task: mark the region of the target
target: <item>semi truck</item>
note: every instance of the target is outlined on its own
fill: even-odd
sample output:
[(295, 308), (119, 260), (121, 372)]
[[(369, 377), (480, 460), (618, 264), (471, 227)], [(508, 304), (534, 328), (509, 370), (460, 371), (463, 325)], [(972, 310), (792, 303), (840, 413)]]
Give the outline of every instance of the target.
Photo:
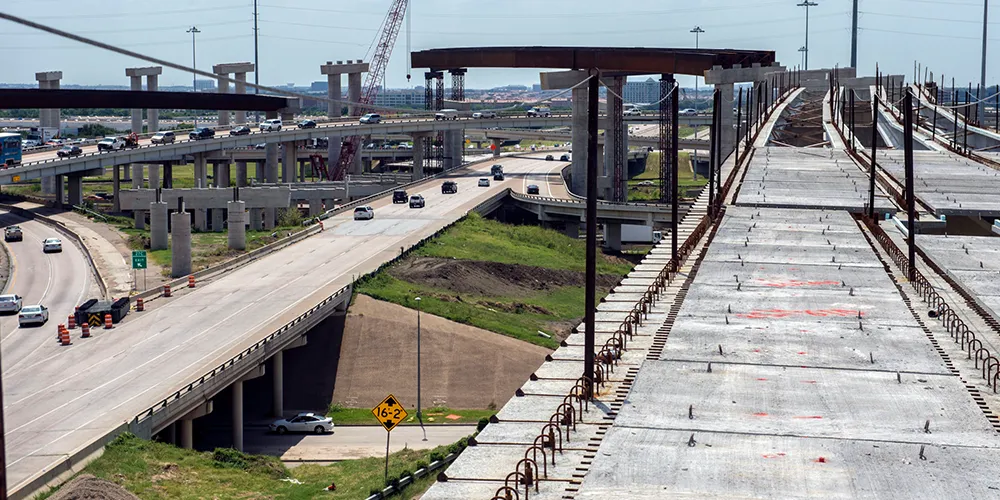
[(26, 147), (43, 146), (53, 139), (58, 138), (59, 129), (55, 127), (31, 127), (25, 139), (24, 143)]
[(650, 226), (643, 225), (621, 224), (621, 242), (624, 244), (630, 243), (637, 244), (655, 244), (660, 242), (662, 238), (662, 232), (654, 229)]

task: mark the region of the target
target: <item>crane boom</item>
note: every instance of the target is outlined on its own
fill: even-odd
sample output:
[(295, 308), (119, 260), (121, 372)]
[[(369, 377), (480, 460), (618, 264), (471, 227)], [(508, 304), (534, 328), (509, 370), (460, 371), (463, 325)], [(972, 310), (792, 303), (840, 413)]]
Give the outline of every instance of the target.
[[(404, 20), (409, 0), (393, 0), (383, 24), (382, 30), (370, 64), (370, 69), (366, 76), (362, 91), (359, 114), (365, 114), (374, 103), (380, 89), (391, 54), (397, 40), (399, 32)], [(342, 180), (345, 174), (359, 150), (361, 142), (361, 136), (352, 136), (343, 143), (339, 161), (333, 173), (333, 180)]]

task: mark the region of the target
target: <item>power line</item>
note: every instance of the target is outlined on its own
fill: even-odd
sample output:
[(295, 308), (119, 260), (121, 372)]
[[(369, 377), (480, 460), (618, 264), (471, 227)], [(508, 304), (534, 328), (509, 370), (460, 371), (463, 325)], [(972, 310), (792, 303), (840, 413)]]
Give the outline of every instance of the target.
[[(94, 35), (95, 34), (109, 34), (139, 32), (162, 31), (173, 31), (187, 28), (190, 26), (186, 24), (184, 25), (177, 25), (166, 27), (156, 27), (136, 28), (105, 30), (82, 31), (78, 34)], [(199, 23), (200, 26), (221, 26), (242, 24), (246, 21), (222, 21), (224, 22), (206, 23)], [(27, 36), (36, 36), (45, 35), (45, 33), (31, 32), (26, 32), (22, 33), (8, 33), (0, 34), (0, 36), (20, 37)]]
[(119, 13), (114, 12), (97, 14), (71, 15), (41, 16), (35, 18), (44, 20), (57, 19), (72, 19), (95, 18), (127, 17), (132, 16), (137, 16), (148, 17), (183, 13), (216, 11), (231, 10), (238, 8), (244, 8), (245, 6), (242, 2), (238, 5), (230, 6), (206, 7), (202, 7), (191, 9), (184, 9), (161, 11), (147, 11), (141, 12)]
[[(951, 35), (927, 33), (912, 32), (895, 30), (891, 30), (876, 28), (868, 28), (860, 27), (861, 31), (869, 31), (908, 35), (928, 37), (939, 38), (947, 38), (969, 40), (981, 41), (982, 37), (972, 37), (955, 35)], [(992, 41), (1000, 41), (1000, 38), (988, 38)]]
[[(880, 16), (898, 18), (939, 22), (969, 23), (981, 26), (982, 22), (978, 20), (960, 19), (953, 19), (922, 16), (916, 16), (901, 14), (894, 14), (866, 11), (859, 11), (859, 14)], [(989, 22), (989, 24), (1000, 24), (1000, 22)]]

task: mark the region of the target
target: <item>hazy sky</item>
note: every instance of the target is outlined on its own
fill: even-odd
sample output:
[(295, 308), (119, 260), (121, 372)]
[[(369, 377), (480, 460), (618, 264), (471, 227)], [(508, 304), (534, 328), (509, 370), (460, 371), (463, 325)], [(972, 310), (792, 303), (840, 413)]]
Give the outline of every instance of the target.
[[(701, 47), (775, 50), (779, 61), (789, 66), (801, 63), (800, 47), (804, 44), (804, 8), (794, 6), (799, 0), (412, 0), (412, 49), (512, 45), (554, 45), (694, 47), (695, 37), (689, 30), (699, 24), (706, 32), (701, 35)], [(190, 25), (198, 26), (197, 57), (199, 69), (210, 69), (211, 64), (254, 60), (252, 0), (174, 0), (168, 3), (128, 0), (3, 0), (0, 11), (185, 65), (192, 64)], [(961, 82), (979, 81), (982, 26), (982, 0), (860, 0), (859, 73), (873, 74), (876, 62), (886, 71), (912, 75), (914, 59)], [(318, 66), (327, 61), (366, 58), (391, 0), (259, 0), (260, 77), (262, 85), (305, 84), (322, 79)], [(0, 49), (4, 62), (0, 82), (34, 83), (35, 71), (63, 70), (65, 84), (128, 84), (124, 68), (149, 64), (0, 21)], [(816, 0), (820, 5), (810, 9), (810, 68), (850, 65), (851, 0)], [(480, 88), (512, 83), (527, 84), (538, 82), (538, 70), (473, 70), (467, 76), (467, 87)], [(405, 26), (386, 72), (388, 87), (406, 87)], [(997, 84), (1000, 68), (1000, 5), (994, 5), (990, 18), (991, 67), (986, 81)], [(165, 68), (160, 85), (190, 84), (191, 74)], [(422, 70), (418, 75), (409, 86), (422, 84)], [(684, 77), (681, 84), (690, 85), (694, 80)]]

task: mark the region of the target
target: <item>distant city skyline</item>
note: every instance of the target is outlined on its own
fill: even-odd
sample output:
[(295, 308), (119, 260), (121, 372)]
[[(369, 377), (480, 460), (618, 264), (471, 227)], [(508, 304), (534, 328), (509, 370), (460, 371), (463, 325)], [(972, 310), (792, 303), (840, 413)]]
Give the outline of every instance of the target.
[[(700, 35), (700, 47), (775, 50), (778, 61), (790, 68), (801, 63), (799, 48), (804, 42), (804, 11), (792, 0), (749, 2), (741, 0), (663, 0), (652, 6), (646, 0), (622, 0), (612, 5), (594, 0), (417, 0), (412, 8), (412, 50), (466, 46), (551, 45), (694, 47), (694, 36), (688, 31), (697, 24), (706, 31)], [(198, 26), (197, 53), (198, 69), (209, 70), (212, 64), (253, 60), (252, 2), (248, 0), (220, 0), (207, 7), (194, 0), (179, 0), (163, 5), (114, 0), (6, 0), (2, 11), (183, 65), (191, 64), (191, 26)], [(982, 19), (982, 1), (862, 0), (859, 40), (859, 73), (870, 76), (879, 62), (883, 71), (912, 77), (914, 60), (929, 66), (937, 75), (956, 76), (959, 82), (978, 82)], [(357, 0), (350, 8), (319, 6), (307, 0), (260, 0), (260, 78), (262, 85), (281, 86), (293, 81), (300, 87), (321, 79), (318, 66), (328, 60), (366, 59), (390, 0)], [(150, 64), (1, 21), (0, 53), (10, 57), (3, 78), (6, 83), (34, 84), (34, 72), (63, 70), (63, 84), (102, 85), (127, 84), (124, 68)], [(826, 0), (810, 10), (810, 67), (848, 66), (850, 55), (851, 1)], [(530, 85), (537, 83), (539, 70), (472, 69), (467, 78), (468, 88), (490, 88), (509, 84)], [(386, 88), (408, 88), (422, 84), (422, 69), (413, 70), (413, 81), (406, 83), (406, 30), (400, 35), (386, 74)], [(190, 85), (191, 74), (167, 68), (159, 80), (162, 87)], [(1000, 37), (995, 8), (991, 14), (991, 50)], [(987, 84), (996, 84), (1000, 68), (989, 67)], [(693, 76), (677, 76), (683, 86), (694, 86)]]

